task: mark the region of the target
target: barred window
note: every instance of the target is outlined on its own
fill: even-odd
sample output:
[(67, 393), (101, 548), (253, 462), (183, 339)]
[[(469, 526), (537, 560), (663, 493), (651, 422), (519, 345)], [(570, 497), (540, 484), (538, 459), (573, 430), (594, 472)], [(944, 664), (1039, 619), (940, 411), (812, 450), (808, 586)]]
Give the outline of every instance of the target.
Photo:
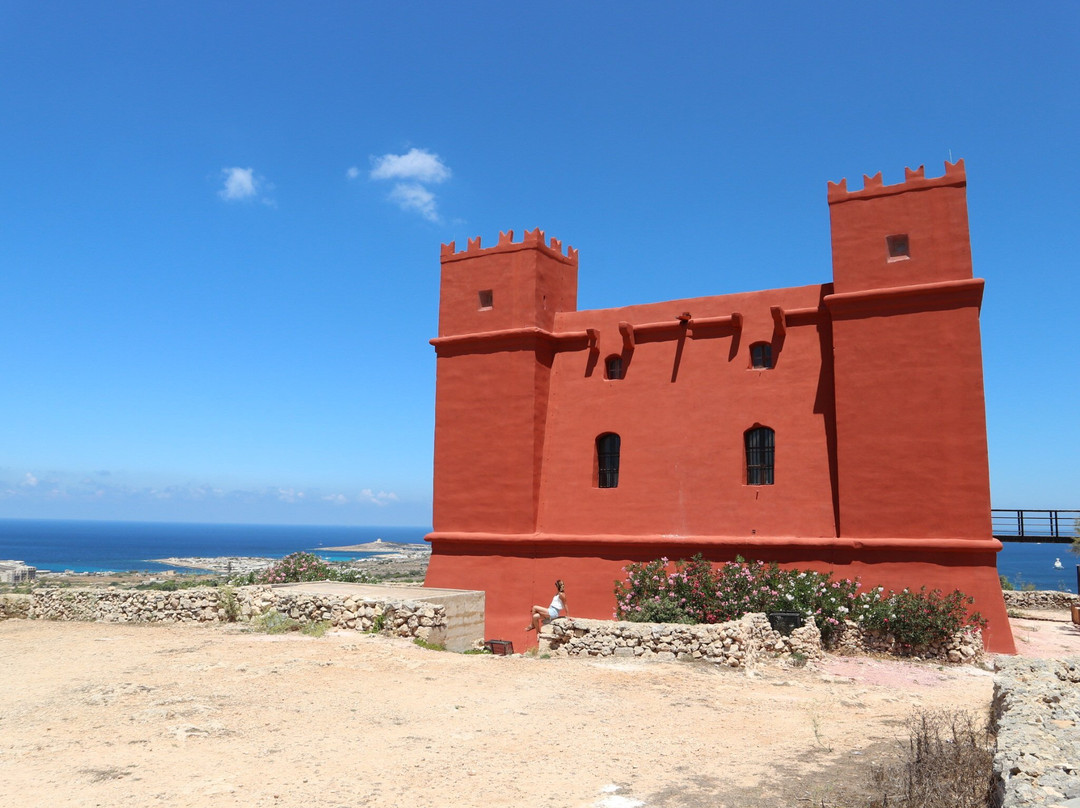
[(752, 367), (756, 369), (768, 369), (772, 368), (772, 359), (771, 344), (767, 342), (758, 342), (751, 345), (751, 353)]
[(622, 379), (622, 358), (618, 355), (612, 355), (607, 358), (605, 362), (606, 366), (606, 374), (608, 379), (613, 380)]
[(596, 438), (596, 443), (598, 478), (597, 484), (599, 488), (614, 488), (618, 486), (621, 440), (619, 435), (614, 433), (604, 433)]
[(767, 427), (755, 427), (745, 432), (746, 466), (746, 484), (751, 485), (772, 485), (774, 481), (774, 448), (775, 444), (774, 431)]

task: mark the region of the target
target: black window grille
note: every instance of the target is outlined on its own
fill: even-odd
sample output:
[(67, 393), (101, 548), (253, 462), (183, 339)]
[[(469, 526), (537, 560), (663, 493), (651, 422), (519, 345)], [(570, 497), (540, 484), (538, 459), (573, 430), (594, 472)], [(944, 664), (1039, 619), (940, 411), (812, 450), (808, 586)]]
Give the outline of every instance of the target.
[(614, 433), (606, 433), (597, 437), (596, 444), (598, 466), (598, 488), (614, 488), (618, 486), (621, 440), (619, 435)]
[(772, 357), (771, 344), (766, 342), (758, 342), (751, 345), (751, 351), (752, 367), (758, 369), (767, 369), (772, 368)]
[(757, 427), (746, 431), (745, 436), (746, 459), (747, 469), (746, 479), (748, 485), (772, 485), (774, 481), (774, 462), (775, 444), (774, 431), (767, 427)]
[(614, 380), (622, 379), (622, 356), (614, 355), (606, 358), (606, 370), (607, 378)]

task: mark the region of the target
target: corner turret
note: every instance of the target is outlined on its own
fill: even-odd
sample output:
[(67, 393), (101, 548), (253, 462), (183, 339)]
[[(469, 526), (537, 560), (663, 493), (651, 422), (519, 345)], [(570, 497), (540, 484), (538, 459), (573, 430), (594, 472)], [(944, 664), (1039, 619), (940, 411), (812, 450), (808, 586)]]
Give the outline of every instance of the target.
[(972, 279), (966, 199), (966, 176), (963, 160), (945, 164), (945, 175), (927, 179), (923, 167), (905, 169), (905, 182), (884, 186), (881, 171), (873, 176), (864, 176), (864, 189), (849, 192), (846, 179), (828, 185), (828, 201), (830, 208), (835, 292), (843, 293)]
[(497, 245), (483, 249), (480, 237), (470, 238), (466, 251), (456, 251), (454, 242), (440, 246), (442, 270), (439, 327), (439, 337), (530, 327), (552, 330), (556, 312), (576, 310), (578, 253), (569, 245), (564, 256), (561, 242), (553, 237), (548, 243), (543, 230), (526, 231), (521, 242), (513, 242), (514, 231), (501, 232)]

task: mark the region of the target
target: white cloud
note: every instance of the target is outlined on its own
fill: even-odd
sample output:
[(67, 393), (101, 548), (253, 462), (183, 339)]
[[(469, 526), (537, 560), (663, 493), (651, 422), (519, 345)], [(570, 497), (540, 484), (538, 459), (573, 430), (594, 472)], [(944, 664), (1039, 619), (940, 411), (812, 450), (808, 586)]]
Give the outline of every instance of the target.
[(223, 187), (218, 194), (225, 200), (241, 200), (253, 197), (257, 194), (257, 182), (252, 168), (233, 167), (221, 169), (225, 178)]
[(397, 183), (389, 194), (389, 199), (397, 204), (403, 211), (416, 211), (429, 220), (435, 222), (439, 221), (434, 193), (418, 183)]
[(363, 489), (360, 493), (362, 499), (374, 504), (382, 506), (392, 502), (398, 501), (398, 496), (393, 492), (380, 491), (376, 493), (371, 489)]
[(243, 515), (247, 520), (275, 519), (288, 512), (319, 522), (322, 517), (340, 519), (343, 513), (370, 513), (373, 508), (399, 510), (401, 501), (395, 492), (373, 488), (353, 489), (308, 487), (294, 484), (224, 488), (211, 482), (195, 481), (172, 483), (165, 481), (141, 481), (130, 479), (126, 472), (115, 472), (103, 479), (99, 472), (81, 473), (51, 470), (30, 471), (0, 466), (0, 499), (10, 515), (34, 517), (44, 513), (59, 518), (57, 513), (48, 509), (55, 505), (74, 508), (63, 515), (79, 518), (99, 518), (106, 506), (117, 512), (164, 515), (198, 521), (222, 514)]
[(402, 155), (388, 154), (371, 158), (372, 164), (370, 178), (374, 180), (394, 179), (430, 183), (440, 183), (450, 178), (452, 171), (440, 160), (439, 156), (422, 149), (414, 148)]
[(353, 180), (359, 177), (360, 173), (361, 173), (359, 168), (355, 166), (351, 166), (346, 170), (346, 175), (348, 179)]
[[(387, 154), (371, 157), (372, 167), (368, 177), (372, 180), (396, 180), (387, 198), (405, 211), (417, 213), (432, 222), (440, 222), (435, 194), (427, 185), (442, 183), (451, 177), (452, 172), (437, 155), (422, 149), (413, 148), (403, 155)], [(360, 171), (353, 166), (346, 172), (349, 178), (354, 180)]]
[(230, 167), (222, 169), (223, 185), (218, 194), (223, 200), (231, 202), (256, 200), (270, 206), (275, 206), (274, 200), (267, 194), (273, 189), (273, 185), (260, 176), (256, 175), (253, 168)]

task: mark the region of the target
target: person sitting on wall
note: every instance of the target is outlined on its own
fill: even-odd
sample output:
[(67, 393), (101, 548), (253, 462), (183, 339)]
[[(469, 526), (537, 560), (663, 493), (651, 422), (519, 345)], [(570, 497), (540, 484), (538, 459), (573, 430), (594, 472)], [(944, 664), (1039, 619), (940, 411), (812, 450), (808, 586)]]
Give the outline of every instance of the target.
[(555, 583), (557, 591), (548, 607), (537, 605), (532, 606), (531, 623), (525, 631), (538, 630), (545, 624), (559, 617), (561, 612), (567, 612), (567, 600), (563, 581), (559, 579)]

